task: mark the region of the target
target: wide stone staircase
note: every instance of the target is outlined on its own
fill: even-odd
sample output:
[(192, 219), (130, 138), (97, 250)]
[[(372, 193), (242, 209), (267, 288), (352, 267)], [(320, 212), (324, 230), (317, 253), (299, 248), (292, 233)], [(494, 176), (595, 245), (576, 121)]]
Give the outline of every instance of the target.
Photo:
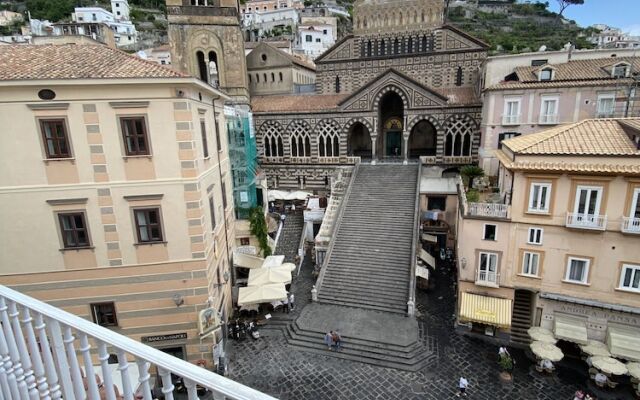
[(527, 331), (531, 326), (531, 312), (532, 302), (531, 293), (523, 290), (516, 290), (514, 296), (513, 314), (512, 318), (511, 335), (511, 342), (515, 344), (527, 346), (531, 341)]
[(318, 294), (319, 303), (326, 304), (348, 306), (380, 311), (405, 314), (407, 310), (411, 267), (412, 243), (414, 236), (414, 221), (416, 210), (417, 182), (419, 170), (419, 165), (360, 165), (345, 198), (345, 208), (338, 223)]

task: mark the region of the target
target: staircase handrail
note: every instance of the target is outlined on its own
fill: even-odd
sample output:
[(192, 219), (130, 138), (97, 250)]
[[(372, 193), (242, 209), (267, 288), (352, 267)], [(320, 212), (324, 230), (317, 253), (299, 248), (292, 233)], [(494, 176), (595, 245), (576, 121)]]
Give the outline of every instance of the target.
[[(27, 309), (36, 319), (44, 317), (49, 329), (49, 339), (52, 344), (51, 352), (66, 348), (67, 354), (74, 351), (74, 337), (80, 336), (81, 342), (79, 350), (86, 361), (92, 347), (81, 344), (87, 339), (93, 339), (100, 343), (112, 346), (118, 355), (125, 393), (132, 391), (132, 386), (126, 384), (125, 377), (129, 368), (136, 368), (135, 364), (146, 372), (145, 379), (141, 381), (146, 387), (145, 399), (150, 397), (148, 382), (148, 365), (143, 369), (145, 362), (156, 366), (163, 376), (163, 392), (167, 393), (173, 390), (170, 378), (166, 379), (170, 373), (184, 378), (187, 383), (187, 387), (199, 385), (210, 390), (215, 398), (241, 400), (276, 400), (270, 396), (191, 363), (168, 355), (164, 352), (103, 327), (58, 308), (4, 286), (0, 284), (0, 313), (4, 322), (9, 320), (5, 318), (7, 311), (6, 305), (13, 307), (13, 302), (22, 313)], [(62, 356), (66, 369), (58, 368), (63, 391), (76, 389), (82, 383), (74, 380), (72, 387), (71, 376), (80, 377), (79, 360), (72, 360)], [(27, 344), (23, 342), (27, 339), (35, 345), (36, 339), (33, 330), (25, 329), (26, 334), (7, 336), (8, 347), (18, 356), (22, 358), (22, 351), (18, 352), (15, 347), (23, 348), (26, 355)], [(55, 367), (53, 361), (48, 362), (45, 356), (44, 370)], [(135, 363), (128, 364), (125, 353), (135, 357)], [(5, 323), (3, 328), (5, 331), (2, 335), (13, 328)], [(64, 343), (61, 328), (70, 334), (70, 342), (65, 332)], [(97, 346), (99, 351), (107, 352), (107, 347)], [(105, 364), (100, 357), (103, 374), (105, 371)], [(89, 383), (95, 394), (97, 390), (93, 383)], [(107, 397), (113, 398), (109, 393), (110, 388), (107, 384)], [(64, 363), (58, 360), (57, 367)], [(66, 397), (73, 398), (73, 392)], [(14, 315), (9, 312), (9, 317), (14, 318)]]
[(417, 260), (417, 247), (419, 235), (419, 226), (418, 228), (419, 220), (419, 202), (420, 192), (421, 170), (421, 165), (418, 163), (418, 170), (414, 206), (414, 215), (412, 228), (413, 232), (411, 248), (411, 263), (409, 285), (409, 299), (407, 305), (408, 311), (408, 315), (411, 316), (415, 315), (416, 276)]
[(336, 242), (335, 235), (340, 227), (346, 204), (350, 196), (355, 178), (359, 169), (359, 164), (355, 164), (352, 174), (349, 180), (349, 184), (341, 201), (336, 218), (331, 230), (329, 247), (324, 258), (322, 266), (315, 285), (315, 290), (319, 292), (323, 282), (329, 260)]

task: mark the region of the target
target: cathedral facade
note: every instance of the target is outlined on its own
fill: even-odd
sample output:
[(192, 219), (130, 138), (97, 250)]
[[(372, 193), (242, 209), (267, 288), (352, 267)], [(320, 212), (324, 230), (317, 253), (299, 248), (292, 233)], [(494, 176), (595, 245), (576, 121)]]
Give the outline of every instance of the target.
[(258, 147), (261, 151), (261, 161), (271, 187), (321, 189), (326, 187), (328, 178), (336, 167), (367, 161), (393, 160), (406, 162), (419, 159), (425, 164), (460, 166), (477, 161), (481, 107), (479, 92), (479, 69), (487, 54), (488, 45), (450, 26), (443, 25), (443, 0), (359, 0), (354, 6), (354, 34), (344, 38), (317, 59), (316, 93), (312, 95), (298, 95), (253, 97), (252, 102)]

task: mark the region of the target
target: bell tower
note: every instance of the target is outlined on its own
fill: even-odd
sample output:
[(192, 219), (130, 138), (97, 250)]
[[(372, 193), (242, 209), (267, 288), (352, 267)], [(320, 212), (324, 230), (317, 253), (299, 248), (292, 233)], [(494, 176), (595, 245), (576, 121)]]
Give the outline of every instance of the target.
[(249, 95), (244, 44), (240, 23), (238, 0), (166, 0), (168, 23), (168, 30), (173, 68), (196, 77), (223, 90), (232, 97), (235, 103), (249, 104)]

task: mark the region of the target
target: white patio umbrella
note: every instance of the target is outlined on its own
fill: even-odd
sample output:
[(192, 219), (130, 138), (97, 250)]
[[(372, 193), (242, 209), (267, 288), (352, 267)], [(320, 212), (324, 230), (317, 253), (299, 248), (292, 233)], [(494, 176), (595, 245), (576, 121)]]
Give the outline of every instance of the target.
[(238, 305), (242, 307), (242, 306), (250, 304), (257, 304), (270, 302), (278, 300), (283, 300), (287, 298), (287, 293), (284, 284), (280, 283), (281, 284), (274, 284), (259, 286), (251, 286), (239, 288)]
[(560, 348), (558, 348), (555, 344), (538, 341), (535, 341), (530, 344), (531, 351), (538, 357), (542, 359), (547, 359), (553, 362), (560, 361), (564, 356)]
[(638, 380), (640, 380), (640, 363), (636, 362), (628, 362), (626, 365), (629, 375), (634, 378)]
[(598, 369), (605, 373), (609, 374), (618, 375), (624, 375), (628, 373), (628, 370), (625, 364), (611, 357), (595, 356), (590, 358), (593, 366)]
[(599, 356), (610, 357), (611, 355), (608, 349), (606, 344), (598, 341), (592, 340), (588, 340), (588, 343), (585, 345), (579, 345), (579, 346), (583, 352), (590, 356)]
[(261, 268), (268, 268), (279, 267), (283, 264), (285, 257), (284, 255), (273, 255), (265, 258)]
[(548, 329), (540, 327), (532, 327), (527, 330), (529, 336), (535, 341), (537, 341), (554, 344), (557, 342), (557, 339), (554, 337), (552, 332)]
[(295, 264), (293, 263), (283, 263), (281, 266), (281, 268), (290, 269), (288, 270), (293, 271), (297, 268)]
[(250, 269), (247, 286), (259, 286), (278, 283), (285, 284), (291, 283), (291, 272), (290, 268), (278, 267), (272, 268)]

